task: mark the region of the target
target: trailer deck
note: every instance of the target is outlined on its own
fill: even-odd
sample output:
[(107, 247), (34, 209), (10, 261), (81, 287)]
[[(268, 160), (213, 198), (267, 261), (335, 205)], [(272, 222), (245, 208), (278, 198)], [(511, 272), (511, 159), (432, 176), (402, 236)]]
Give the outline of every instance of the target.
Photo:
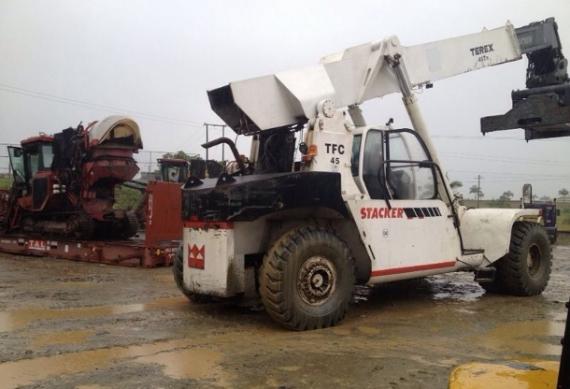
[(135, 239), (120, 241), (81, 241), (32, 238), (15, 235), (0, 235), (0, 252), (23, 255), (44, 256), (78, 261), (102, 263), (106, 264), (128, 266), (154, 267), (170, 265), (179, 243), (177, 240), (167, 241), (151, 246), (147, 246), (144, 239)]
[(0, 252), (23, 255), (43, 256), (80, 261), (126, 266), (152, 267), (167, 266), (171, 265), (175, 254), (180, 242), (182, 233), (181, 200), (180, 187), (176, 182), (149, 182), (146, 191), (147, 200), (145, 204), (146, 226), (145, 231), (128, 240), (77, 240), (44, 236), (36, 234), (6, 233), (0, 232)]

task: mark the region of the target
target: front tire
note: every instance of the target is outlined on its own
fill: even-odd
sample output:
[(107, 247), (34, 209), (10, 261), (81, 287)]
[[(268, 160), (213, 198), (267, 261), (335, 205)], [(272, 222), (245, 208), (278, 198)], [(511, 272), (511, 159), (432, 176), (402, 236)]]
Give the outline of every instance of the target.
[(487, 291), (504, 293), (519, 296), (533, 296), (541, 294), (547, 286), (550, 276), (552, 263), (551, 248), (549, 238), (544, 228), (540, 224), (525, 222), (518, 222), (513, 226), (509, 253), (497, 262), (496, 280), (488, 285), (482, 285)]
[(344, 318), (350, 302), (355, 281), (354, 262), (345, 243), (331, 231), (320, 227), (306, 226), (296, 228), (284, 234), (272, 247), (264, 258), (259, 275), (259, 290), (263, 304), (271, 318), (287, 328), (295, 330), (309, 330), (333, 326)]

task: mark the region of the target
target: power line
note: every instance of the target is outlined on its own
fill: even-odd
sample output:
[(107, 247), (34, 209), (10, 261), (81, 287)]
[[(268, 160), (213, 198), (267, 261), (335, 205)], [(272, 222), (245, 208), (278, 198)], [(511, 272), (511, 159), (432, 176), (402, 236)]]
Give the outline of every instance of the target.
[[(570, 175), (557, 175), (553, 174), (535, 173), (529, 173), (525, 172), (523, 173), (501, 172), (494, 171), (468, 170), (461, 170), (449, 169), (448, 172), (469, 173), (473, 174), (474, 173), (480, 173), (503, 176), (518, 176), (525, 177), (534, 176), (543, 177), (560, 178), (564, 179), (565, 178), (570, 178)], [(501, 178), (500, 176), (495, 178)]]
[(129, 114), (150, 120), (188, 126), (198, 128), (202, 128), (201, 123), (193, 121), (178, 119), (160, 115), (153, 114), (125, 108), (102, 104), (79, 100), (31, 90), (12, 86), (4, 83), (0, 83), (0, 90), (7, 92), (50, 101), (59, 103), (72, 105), (110, 112)]
[(501, 162), (508, 163), (527, 164), (544, 166), (545, 165), (558, 165), (568, 163), (570, 163), (570, 161), (552, 160), (540, 160), (524, 159), (520, 159), (509, 157), (500, 157), (484, 155), (472, 154), (441, 153), (439, 153), (443, 156), (454, 159), (467, 159), (483, 161)]
[[(473, 140), (480, 141), (485, 140), (498, 141), (496, 140), (503, 141), (522, 141), (527, 142), (525, 138), (511, 137), (501, 137), (479, 136), (455, 135), (440, 135), (434, 134), (436, 135), (431, 135), (431, 138), (436, 139), (464, 140)], [(548, 138), (544, 139), (536, 139), (532, 142), (540, 141), (547, 142), (562, 142), (567, 143), (566, 141), (570, 140), (570, 138), (558, 139), (560, 138)]]

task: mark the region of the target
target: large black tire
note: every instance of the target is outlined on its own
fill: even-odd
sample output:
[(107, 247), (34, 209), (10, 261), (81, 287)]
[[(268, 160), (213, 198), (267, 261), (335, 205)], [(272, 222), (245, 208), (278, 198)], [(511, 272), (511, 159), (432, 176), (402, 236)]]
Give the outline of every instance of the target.
[(128, 211), (122, 224), (122, 236), (124, 239), (128, 239), (136, 235), (139, 229), (139, 222), (136, 213), (132, 211)]
[(263, 305), (270, 316), (276, 321), (287, 328), (295, 330), (309, 330), (333, 326), (344, 318), (350, 302), (355, 281), (354, 262), (345, 243), (331, 231), (320, 227), (305, 226), (292, 229), (275, 242), (264, 258), (259, 275), (259, 289)]
[(179, 247), (173, 261), (172, 270), (174, 279), (176, 284), (178, 288), (191, 302), (196, 303), (206, 303), (211, 302), (212, 299), (208, 296), (200, 295), (194, 293), (190, 291), (185, 287), (183, 279), (183, 249), (181, 245)]
[(526, 222), (518, 222), (513, 226), (509, 253), (497, 262), (495, 280), (491, 283), (482, 283), (481, 286), (491, 293), (502, 293), (520, 296), (533, 296), (541, 294), (546, 287), (550, 277), (552, 262), (551, 247), (548, 235), (543, 227), (539, 224)]
[(498, 276), (496, 275), (494, 280), (490, 281), (478, 281), (479, 285), (488, 293), (497, 294), (501, 293), (503, 291), (501, 285), (500, 281)]

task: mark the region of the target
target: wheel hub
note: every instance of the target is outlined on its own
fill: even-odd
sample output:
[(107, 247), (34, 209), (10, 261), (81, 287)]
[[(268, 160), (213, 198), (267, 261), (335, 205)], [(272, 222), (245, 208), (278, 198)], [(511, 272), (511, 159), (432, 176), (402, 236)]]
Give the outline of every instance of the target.
[(319, 256), (315, 256), (309, 258), (302, 264), (298, 275), (297, 286), (298, 292), (303, 301), (311, 305), (320, 305), (327, 301), (328, 297), (332, 295), (336, 287), (336, 272), (334, 264), (327, 258)]
[(529, 248), (527, 256), (527, 262), (528, 270), (530, 275), (535, 275), (538, 271), (541, 265), (542, 255), (539, 246), (533, 243)]

